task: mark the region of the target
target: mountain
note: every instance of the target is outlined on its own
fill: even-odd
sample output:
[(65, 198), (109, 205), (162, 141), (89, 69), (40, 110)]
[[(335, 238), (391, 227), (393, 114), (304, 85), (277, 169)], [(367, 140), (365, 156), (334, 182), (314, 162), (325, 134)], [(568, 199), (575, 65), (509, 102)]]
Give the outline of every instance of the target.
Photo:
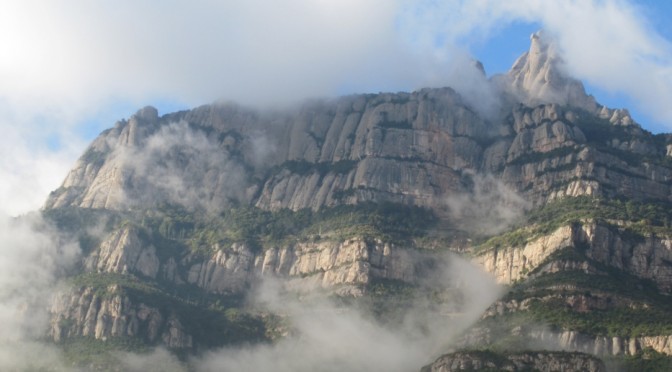
[[(119, 365), (112, 350), (147, 350), (160, 345), (193, 369), (214, 370), (238, 361), (262, 360), (256, 353), (280, 353), (280, 366), (306, 358), (306, 364), (288, 364), (287, 370), (414, 370), (447, 371), (483, 368), (514, 370), (621, 370), (670, 367), (672, 351), (672, 229), (672, 136), (647, 132), (625, 110), (603, 107), (587, 94), (581, 82), (567, 76), (555, 45), (542, 33), (532, 34), (530, 50), (518, 59), (507, 74), (491, 77), (486, 86), (498, 98), (494, 115), (451, 88), (424, 89), (410, 93), (379, 93), (309, 101), (286, 109), (260, 110), (222, 102), (161, 116), (150, 106), (99, 134), (47, 201), (41, 213), (64, 235), (80, 243), (83, 257), (51, 304), (48, 337), (60, 347), (73, 365), (112, 369)], [(315, 323), (305, 323), (305, 309), (319, 309), (349, 334)], [(305, 353), (296, 355), (282, 348), (297, 337), (307, 343)], [(333, 346), (316, 360), (305, 357), (324, 343)], [(393, 348), (397, 344), (416, 344), (404, 353)], [(279, 284), (268, 300), (268, 281)], [(380, 350), (368, 350), (374, 341), (382, 344)], [(357, 344), (364, 354), (344, 347)]]

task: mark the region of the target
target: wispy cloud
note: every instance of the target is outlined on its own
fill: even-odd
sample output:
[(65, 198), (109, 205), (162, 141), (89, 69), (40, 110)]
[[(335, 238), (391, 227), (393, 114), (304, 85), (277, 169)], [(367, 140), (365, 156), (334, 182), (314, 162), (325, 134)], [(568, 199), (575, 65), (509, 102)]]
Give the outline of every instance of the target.
[(44, 337), (49, 321), (48, 307), (51, 296), (58, 287), (57, 280), (68, 269), (74, 265), (79, 256), (79, 247), (63, 238), (35, 213), (17, 220), (0, 214), (0, 322), (3, 326), (0, 330), (0, 370), (16, 370), (52, 368), (60, 361), (59, 353), (55, 347), (35, 341)]
[(467, 172), (464, 179), (468, 184), (465, 191), (447, 196), (446, 204), (454, 221), (467, 231), (477, 234), (489, 235), (499, 233), (505, 230), (521, 220), (525, 212), (530, 206), (528, 202), (502, 182), (491, 175), (481, 175)]
[[(136, 147), (117, 146), (111, 154), (113, 164), (108, 166), (130, 171), (133, 188), (120, 203), (152, 205), (164, 202), (182, 206), (190, 210), (206, 210), (217, 213), (232, 200), (249, 200), (250, 184), (247, 179), (248, 175), (240, 161), (235, 161), (227, 150), (219, 147), (218, 143), (209, 138), (201, 131), (191, 129), (185, 121), (165, 125)], [(266, 137), (260, 134), (256, 140), (263, 141)], [(250, 153), (255, 154), (254, 149)]]
[[(501, 293), (490, 276), (468, 262), (452, 255), (437, 263), (433, 271), (427, 267), (424, 294), (418, 289), (415, 295), (408, 293), (406, 299), (412, 306), (404, 310), (399, 322), (381, 323), (366, 311), (356, 307), (339, 305), (330, 299), (315, 293), (300, 300), (291, 292), (285, 292), (282, 281), (267, 278), (254, 297), (255, 305), (286, 316), (292, 330), (290, 335), (271, 345), (266, 344), (244, 347), (214, 350), (193, 361), (197, 371), (273, 370), (278, 371), (404, 371), (415, 370), (435, 359), (456, 336), (477, 319), (481, 312)], [(453, 297), (441, 304), (429, 301), (422, 296), (432, 292), (439, 297), (444, 296), (439, 289), (450, 288)], [(388, 312), (401, 311), (402, 305), (386, 304)]]

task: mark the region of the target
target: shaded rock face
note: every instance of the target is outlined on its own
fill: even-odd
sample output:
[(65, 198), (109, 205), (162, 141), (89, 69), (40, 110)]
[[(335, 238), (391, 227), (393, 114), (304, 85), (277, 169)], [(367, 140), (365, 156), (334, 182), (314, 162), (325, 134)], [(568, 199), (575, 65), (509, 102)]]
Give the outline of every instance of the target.
[(563, 349), (589, 353), (594, 355), (607, 356), (620, 356), (625, 355), (634, 356), (646, 349), (650, 349), (663, 354), (672, 355), (672, 336), (664, 336), (614, 337), (585, 335), (575, 331), (554, 332), (546, 331), (539, 331), (531, 333), (530, 337), (546, 343), (554, 344)]
[[(569, 330), (563, 331), (555, 331), (533, 327), (529, 329), (516, 328), (511, 331), (510, 337), (522, 337), (531, 345), (537, 345), (549, 350), (560, 350), (572, 352), (586, 353), (600, 357), (611, 356), (636, 356), (646, 350), (653, 350), (661, 354), (672, 355), (672, 336), (667, 335), (651, 336), (605, 336), (591, 335)], [(495, 341), (497, 337), (506, 337), (502, 335), (493, 336), (488, 328), (477, 328), (471, 329), (458, 343), (462, 347), (481, 347)], [(524, 310), (525, 304), (521, 305), (518, 310)]]
[(90, 287), (86, 287), (66, 293), (59, 294), (53, 302), (50, 311), (52, 315), (51, 324), (48, 334), (57, 342), (69, 337), (83, 336), (105, 341), (110, 338), (117, 337), (137, 337), (149, 343), (160, 343), (171, 348), (191, 348), (193, 344), (192, 336), (185, 332), (179, 320), (173, 316), (167, 316), (163, 314), (156, 308), (140, 303), (133, 303), (128, 296), (124, 295), (118, 286), (112, 285), (104, 291), (96, 291)]
[(85, 261), (85, 267), (90, 271), (127, 274), (128, 273), (135, 273), (150, 278), (155, 279), (159, 270), (159, 260), (156, 254), (156, 249), (153, 245), (145, 246), (139, 237), (136, 229), (129, 227), (125, 227), (114, 232), (103, 241), (98, 249), (93, 252)]
[(421, 372), (440, 372), (486, 370), (509, 371), (581, 371), (602, 372), (607, 371), (604, 363), (599, 359), (589, 355), (578, 353), (550, 352), (530, 352), (500, 355), (489, 352), (458, 352), (440, 356), (435, 362), (423, 368)]

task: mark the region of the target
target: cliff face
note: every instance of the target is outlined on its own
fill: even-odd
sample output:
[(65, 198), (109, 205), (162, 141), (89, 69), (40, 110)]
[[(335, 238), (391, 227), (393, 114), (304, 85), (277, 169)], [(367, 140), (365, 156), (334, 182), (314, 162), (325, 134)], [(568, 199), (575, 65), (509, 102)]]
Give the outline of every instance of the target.
[[(73, 279), (72, 289), (58, 294), (52, 303), (49, 336), (57, 343), (69, 338), (88, 337), (103, 341), (114, 338), (137, 338), (149, 344), (161, 344), (173, 349), (192, 349), (203, 347), (203, 335), (196, 334), (202, 325), (194, 324), (195, 313), (204, 312), (203, 322), (233, 323), (219, 330), (229, 335), (228, 326), (237, 329), (236, 321), (227, 320), (227, 307), (235, 307), (262, 278), (281, 279), (286, 290), (304, 293), (324, 291), (335, 295), (358, 298), (366, 295), (372, 284), (383, 282), (400, 283), (411, 287), (420, 285), (435, 273), (440, 258), (429, 252), (423, 252), (412, 246), (401, 247), (396, 244), (368, 237), (355, 236), (345, 239), (317, 238), (261, 248), (244, 242), (225, 245), (218, 243), (203, 247), (196, 253), (185, 247), (169, 251), (157, 249), (158, 243), (178, 245), (177, 241), (151, 235), (145, 228), (127, 222), (105, 234), (83, 259), (83, 272)], [(242, 324), (244, 341), (265, 335), (265, 324), (256, 324), (250, 328), (249, 322), (259, 322), (258, 315)], [(222, 337), (218, 342), (229, 342), (231, 335)]]
[(672, 355), (672, 336), (667, 335), (653, 336), (606, 336), (592, 335), (574, 331), (553, 331), (546, 329), (534, 329), (524, 330), (520, 328), (515, 329), (509, 334), (494, 334), (487, 328), (474, 328), (455, 346), (464, 347), (468, 349), (494, 344), (497, 338), (507, 337), (511, 340), (524, 338), (528, 342), (543, 346), (543, 350), (559, 350), (584, 353), (600, 357), (610, 357), (637, 356), (648, 350), (651, 350), (664, 355)]
[(296, 108), (273, 112), (248, 109), (231, 104), (215, 104), (159, 117), (155, 109), (148, 107), (101, 134), (81, 157), (60, 188), (51, 194), (44, 208), (71, 206), (123, 210), (130, 208), (149, 208), (166, 203), (213, 211), (240, 203), (268, 210), (314, 208), (371, 201), (389, 201), (422, 206), (444, 213), (446, 196), (467, 192), (471, 174), (491, 174), (535, 205), (560, 197), (594, 195), (669, 200), (672, 171), (667, 160), (667, 141), (642, 130), (624, 110), (613, 110), (598, 105), (585, 93), (580, 82), (564, 77), (556, 51), (538, 36), (533, 36), (531, 49), (517, 61), (508, 74), (493, 78), (492, 89), (501, 90), (502, 101), (497, 118), (485, 118), (450, 88), (426, 89), (411, 93), (360, 95), (306, 103)]
[(548, 235), (543, 236), (526, 243), (521, 247), (498, 247), (478, 254), (474, 260), (495, 276), (500, 283), (507, 284), (526, 278), (528, 273), (536, 270), (540, 273), (554, 272), (577, 268), (588, 271), (589, 267), (573, 266), (565, 262), (551, 262), (547, 260), (551, 255), (564, 249), (580, 249), (589, 260), (618, 269), (642, 279), (654, 281), (661, 291), (668, 293), (672, 292), (672, 266), (668, 263), (672, 262), (672, 242), (669, 237), (659, 236), (649, 236), (634, 240), (622, 238), (623, 229), (613, 225), (592, 221), (584, 222), (561, 227)]
[[(669, 296), (671, 289), (669, 236), (660, 232), (637, 233), (630, 221), (585, 220), (569, 223), (539, 237), (531, 234), (527, 241), (515, 244), (487, 243), (477, 251), (474, 260), (496, 276), (498, 281), (510, 285), (511, 291), (485, 311), (481, 320), (473, 329), (466, 333), (458, 344), (465, 348), (487, 345), (506, 348), (500, 340), (509, 340), (509, 343), (538, 344), (548, 349), (583, 352), (599, 356), (622, 356), (639, 357), (649, 350), (665, 355), (672, 355), (670, 344), (672, 330), (665, 326), (670, 309)], [(592, 208), (601, 208), (598, 203)]]
[(157, 308), (142, 303), (135, 303), (123, 292), (119, 286), (113, 285), (98, 293), (90, 287), (86, 287), (67, 293), (60, 294), (54, 301), (50, 310), (53, 315), (49, 332), (49, 336), (58, 342), (70, 337), (84, 336), (104, 341), (113, 338), (130, 338), (137, 337), (146, 341), (151, 344), (160, 343), (170, 348), (177, 349), (189, 349), (193, 347), (193, 339), (191, 335), (187, 334), (179, 319), (173, 314), (164, 314)]
[(575, 353), (549, 352), (534, 352), (499, 355), (491, 352), (457, 352), (442, 356), (433, 363), (423, 368), (421, 372), (441, 372), (487, 370), (510, 371), (580, 371), (601, 372), (607, 370), (603, 362), (596, 358), (585, 354)]
[[(380, 241), (366, 241), (356, 238), (341, 242), (301, 243), (280, 248), (273, 248), (257, 254), (245, 245), (234, 245), (229, 248), (218, 250), (214, 255), (203, 260), (188, 259), (183, 262), (187, 269), (186, 282), (197, 285), (207, 291), (219, 293), (240, 292), (251, 285), (258, 276), (269, 275), (288, 278), (290, 286), (300, 290), (331, 289), (340, 294), (361, 296), (363, 287), (370, 283), (372, 279), (397, 280), (413, 282), (422, 276), (415, 265), (418, 259), (413, 256), (414, 252)], [(178, 281), (183, 281), (178, 277), (174, 278)]]
[[(493, 174), (508, 186), (537, 204), (553, 198), (566, 196), (623, 194), (629, 197), (669, 200), (671, 171), (665, 164), (666, 148), (636, 126), (616, 127), (598, 115), (550, 104), (534, 107), (514, 107), (500, 124), (486, 122), (462, 102), (457, 94), (449, 89), (419, 91), (411, 94), (389, 94), (349, 97), (330, 102), (309, 105), (288, 115), (287, 122), (275, 123), (258, 113), (231, 106), (205, 106), (192, 111), (158, 118), (143, 112), (103, 133), (77, 163), (60, 188), (50, 196), (45, 208), (72, 206), (121, 210), (170, 203), (205, 209), (240, 202), (266, 209), (290, 208), (294, 210), (368, 201), (390, 201), (441, 209), (446, 196), (467, 191), (465, 184), (469, 172)], [(645, 160), (643, 168), (627, 157), (628, 152)], [(597, 125), (587, 136), (584, 132), (594, 121)], [(213, 118), (224, 123), (216, 127)], [(241, 123), (240, 115), (250, 120)]]
[(250, 287), (259, 276), (272, 276), (288, 278), (294, 287), (307, 289), (330, 288), (344, 294), (361, 295), (363, 286), (367, 285), (372, 279), (397, 280), (413, 283), (422, 277), (420, 265), (426, 260), (431, 260), (431, 255), (414, 250), (410, 247), (401, 247), (377, 239), (371, 240), (357, 237), (341, 241), (329, 240), (310, 242), (299, 242), (279, 247), (272, 247), (261, 251), (243, 243), (234, 243), (229, 246), (208, 246), (209, 254), (183, 254), (157, 256), (155, 247), (140, 238), (138, 228), (126, 226), (109, 234), (85, 260), (85, 267), (88, 272), (111, 274), (129, 274), (154, 280), (166, 280), (175, 284), (192, 284), (212, 293), (241, 293)]
[[(222, 206), (232, 200), (252, 204), (265, 209), (318, 207), (378, 198), (428, 206), (436, 204), (444, 191), (455, 188), (459, 178), (458, 168), (479, 168), (483, 148), (475, 141), (490, 130), (479, 117), (462, 103), (460, 97), (450, 89), (420, 91), (412, 94), (388, 94), (348, 97), (330, 102), (310, 103), (296, 110), (274, 116), (232, 106), (205, 106), (192, 111), (159, 118), (148, 113), (156, 113), (149, 108), (101, 135), (79, 161), (60, 189), (50, 197), (46, 208), (69, 206), (118, 209), (164, 202), (186, 204), (199, 200)], [(161, 192), (149, 198), (145, 192), (150, 188)]]

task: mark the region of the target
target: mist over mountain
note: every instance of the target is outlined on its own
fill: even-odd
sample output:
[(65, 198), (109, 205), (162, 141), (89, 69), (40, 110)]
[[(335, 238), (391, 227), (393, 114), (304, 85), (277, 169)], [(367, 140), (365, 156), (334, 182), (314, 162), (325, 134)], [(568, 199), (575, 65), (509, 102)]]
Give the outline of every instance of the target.
[(163, 116), (150, 106), (99, 134), (37, 214), (2, 222), (0, 239), (17, 239), (26, 246), (22, 255), (2, 257), (3, 268), (0, 316), (10, 326), (0, 333), (4, 351), (0, 363), (4, 369), (262, 371), (367, 371), (544, 370), (583, 371), (668, 369), (672, 362), (672, 229), (672, 135), (648, 133), (623, 109), (602, 107), (567, 70), (553, 40), (541, 31), (532, 35), (530, 48), (506, 73), (487, 78), (480, 63), (474, 63), (454, 87), (316, 99), (283, 108), (258, 109), (223, 101)]

